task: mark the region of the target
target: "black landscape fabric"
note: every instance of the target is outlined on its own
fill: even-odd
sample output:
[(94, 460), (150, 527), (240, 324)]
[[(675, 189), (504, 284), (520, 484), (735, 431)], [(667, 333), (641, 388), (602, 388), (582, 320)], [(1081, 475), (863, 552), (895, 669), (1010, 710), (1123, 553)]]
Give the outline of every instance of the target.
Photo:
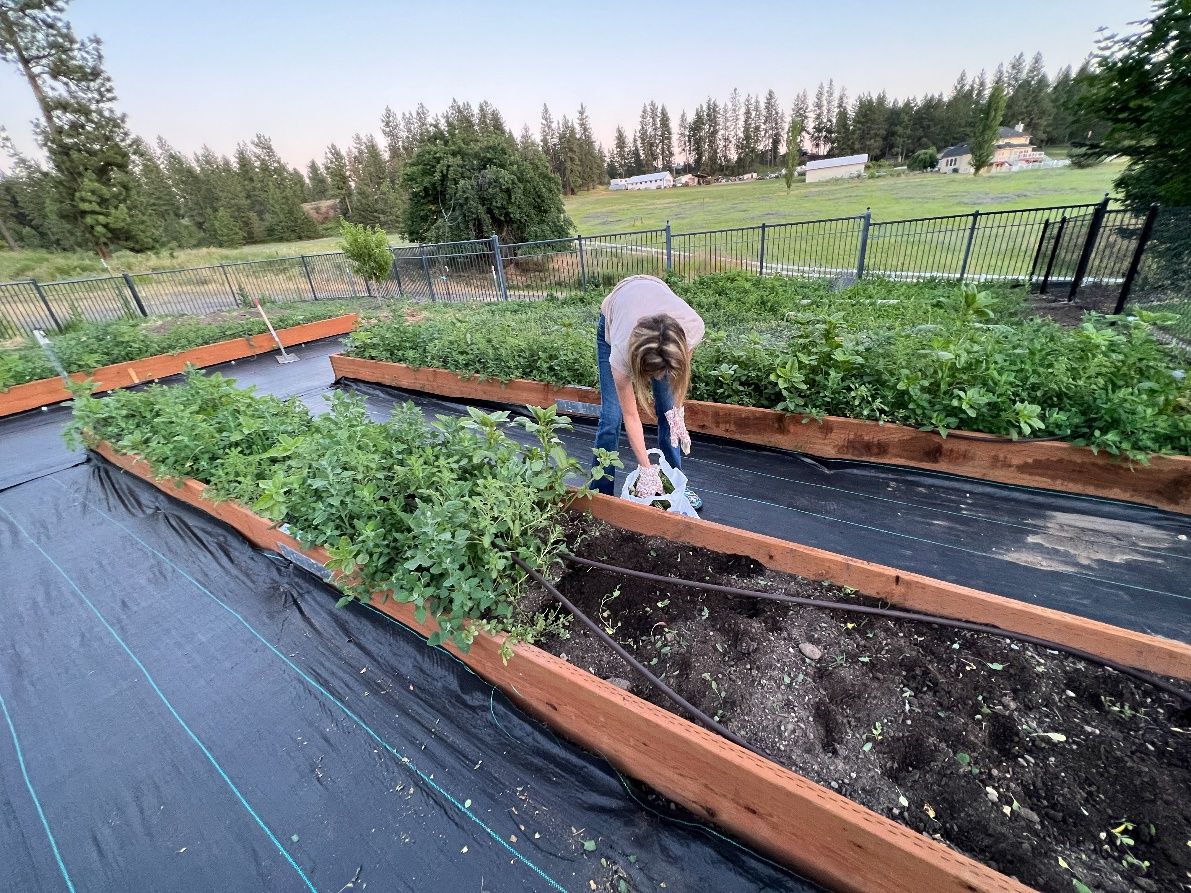
[(604, 761), (554, 736), (450, 656), (383, 615), (359, 605), (336, 608), (337, 593), (272, 553), (257, 551), (233, 530), (99, 460), (39, 476), (0, 495), (0, 890), (225, 890), (542, 891), (808, 890), (813, 888), (622, 781)]

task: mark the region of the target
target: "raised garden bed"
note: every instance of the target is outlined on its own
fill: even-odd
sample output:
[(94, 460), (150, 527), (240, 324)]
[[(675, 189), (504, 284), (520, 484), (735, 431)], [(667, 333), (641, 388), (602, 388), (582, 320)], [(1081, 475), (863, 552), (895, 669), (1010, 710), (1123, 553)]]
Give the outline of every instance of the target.
[[(91, 378), (97, 393), (131, 386), (184, 372), (187, 366), (205, 367), (270, 352), (277, 348), (268, 332), (214, 343), (178, 352), (142, 358), (99, 368), (90, 373), (73, 373), (70, 378), (78, 383)], [(69, 400), (71, 395), (60, 377), (56, 376), (15, 386), (0, 392), (0, 417)], [(353, 313), (276, 330), (283, 346), (288, 347), (328, 337), (346, 334), (354, 329), (359, 316)]]
[[(1050, 653), (985, 637), (880, 621), (856, 624), (826, 612), (794, 612), (608, 579), (573, 569), (560, 584), (642, 657), (693, 700), (795, 770), (772, 763), (586, 671), (623, 675), (581, 632), (546, 644), (569, 660), (520, 644), (507, 664), (500, 658), (501, 639), (480, 632), (467, 652), (445, 646), (530, 712), (656, 790), (816, 880), (844, 890), (1022, 890), (1026, 887), (930, 838), (943, 838), (1047, 889), (1070, 890), (1074, 878), (1102, 890), (1153, 889), (1181, 881), (1188, 821), (1181, 797), (1191, 780), (1187, 733), (1164, 723), (1169, 702), (1114, 674)], [(766, 572), (757, 562), (598, 526), (580, 555), (758, 587), (787, 587), (827, 598), (856, 599), (856, 594)], [(330, 557), (322, 548), (306, 549), (265, 519), (232, 502), (210, 502), (198, 481), (156, 481), (148, 464), (96, 443), (98, 453), (174, 496), (221, 519), (263, 548), (299, 551), (321, 565)], [(412, 606), (374, 596), (373, 605), (428, 637), (436, 627), (416, 620)], [(666, 514), (617, 501), (617, 510), (645, 528)], [(1128, 858), (1153, 863), (1144, 873), (1134, 864), (1112, 868)], [(797, 773), (801, 772), (848, 793), (852, 800)], [(817, 658), (798, 650), (799, 642), (817, 646)]]
[[(1090, 449), (1057, 442), (1007, 442), (958, 431), (947, 437), (902, 426), (835, 417), (817, 420), (804, 416), (730, 404), (687, 401), (687, 427), (697, 432), (829, 458), (857, 459), (920, 468), (999, 482), (1136, 502), (1185, 514), (1191, 513), (1191, 456), (1153, 456), (1146, 465), (1130, 463)], [(340, 355), (330, 357), (336, 376), (455, 398), (544, 406), (563, 400), (598, 405), (599, 392), (589, 388), (555, 386), (527, 380), (498, 381), (469, 378), (447, 371)]]

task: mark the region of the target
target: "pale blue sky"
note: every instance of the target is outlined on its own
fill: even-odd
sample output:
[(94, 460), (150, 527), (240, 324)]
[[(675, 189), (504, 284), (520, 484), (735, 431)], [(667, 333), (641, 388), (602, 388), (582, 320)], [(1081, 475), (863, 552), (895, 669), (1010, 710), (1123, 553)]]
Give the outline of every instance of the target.
[[(269, 134), (285, 160), (303, 166), (332, 140), (344, 146), (355, 132), (375, 131), (386, 103), (401, 112), (423, 100), (433, 113), (455, 97), (475, 103), (486, 98), (500, 108), (515, 132), (528, 122), (536, 134), (541, 106), (546, 101), (556, 117), (587, 103), (598, 138), (608, 144), (618, 121), (631, 130), (644, 99), (666, 102), (674, 117), (711, 95), (721, 99), (737, 86), (744, 93), (774, 89), (787, 110), (795, 93), (832, 78), (851, 93), (885, 90), (893, 97), (948, 89), (960, 70), (991, 69), (1017, 52), (1042, 51), (1051, 74), (1064, 64), (1076, 65), (1092, 50), (1097, 26), (1118, 30), (1149, 12), (1147, 0), (1037, 0), (1015, 4), (982, 4), (964, 0), (905, 0), (897, 4), (840, 0), (783, 3), (731, 2), (561, 4), (556, 2), (352, 3), (201, 0), (184, 5), (171, 0), (75, 0), (70, 13), (79, 34), (99, 34), (130, 127), (145, 137), (163, 136), (188, 153), (205, 143), (224, 154), (259, 131)], [(0, 118), (22, 150), (32, 149), (30, 126), (36, 110), (23, 80), (7, 65), (0, 72)]]

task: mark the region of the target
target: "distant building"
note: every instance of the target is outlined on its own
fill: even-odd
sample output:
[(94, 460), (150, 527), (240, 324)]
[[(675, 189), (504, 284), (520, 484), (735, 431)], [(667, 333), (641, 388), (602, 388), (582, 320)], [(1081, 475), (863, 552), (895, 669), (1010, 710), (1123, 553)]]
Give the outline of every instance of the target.
[[(1015, 128), (999, 127), (993, 158), (988, 169), (995, 171), (1006, 171), (1019, 170), (1034, 166), (1038, 166), (1047, 161), (1047, 156), (1032, 145), (1031, 137), (1022, 130), (1023, 126), (1020, 122)], [(939, 155), (938, 171), (946, 173), (957, 173), (968, 174), (972, 172), (970, 144), (964, 143), (945, 148)]]
[(808, 162), (805, 167), (805, 181), (809, 183), (838, 178), (860, 177), (864, 175), (865, 166), (869, 159), (868, 153), (842, 157), (831, 158)]
[(626, 179), (627, 188), (631, 190), (670, 188), (674, 186), (674, 178), (670, 172), (660, 171), (653, 173), (639, 175)]
[(674, 184), (676, 187), (687, 186), (692, 186), (699, 185), (699, 178), (693, 174), (684, 174), (674, 179)]

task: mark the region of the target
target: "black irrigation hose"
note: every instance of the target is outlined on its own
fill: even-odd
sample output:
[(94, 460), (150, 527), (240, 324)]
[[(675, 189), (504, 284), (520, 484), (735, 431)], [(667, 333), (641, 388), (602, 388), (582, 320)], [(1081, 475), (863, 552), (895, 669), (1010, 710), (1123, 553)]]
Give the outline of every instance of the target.
[(719, 593), (737, 597), (757, 598), (802, 606), (925, 623), (972, 632), (987, 634), (1065, 653), (1108, 668), (1159, 689), (1179, 700), (1186, 706), (1191, 705), (1191, 692), (1179, 688), (1154, 675), (1080, 649), (1027, 634), (1004, 630), (994, 626), (940, 617), (922, 613), (829, 601), (746, 589), (688, 580), (643, 572), (563, 553), (562, 558), (566, 561), (620, 575), (633, 577), (653, 582)]
[(613, 649), (622, 660), (703, 726), (736, 744), (762, 757), (772, 760), (770, 755), (750, 744), (696, 708), (631, 655), (617, 642), (571, 602), (555, 587), (539, 573), (510, 550), (509, 556), (529, 577), (544, 588), (598, 638)]

